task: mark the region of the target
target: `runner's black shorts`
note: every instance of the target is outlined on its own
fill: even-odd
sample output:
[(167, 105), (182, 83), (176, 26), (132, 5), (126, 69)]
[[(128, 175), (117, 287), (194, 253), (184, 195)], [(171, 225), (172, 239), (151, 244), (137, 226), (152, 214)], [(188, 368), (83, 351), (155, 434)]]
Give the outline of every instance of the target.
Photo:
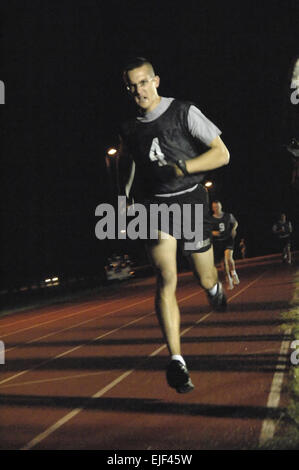
[(288, 248), (291, 244), (291, 241), (290, 236), (286, 236), (288, 237), (282, 237), (278, 239), (279, 246), (281, 251)]
[[(147, 243), (151, 245), (157, 243), (157, 231), (170, 235), (177, 239), (178, 245), (184, 255), (189, 255), (193, 253), (199, 253), (207, 251), (211, 246), (211, 232), (212, 228), (209, 210), (209, 204), (207, 190), (199, 183), (196, 188), (183, 194), (170, 196), (154, 196), (149, 200), (144, 201), (147, 211), (147, 219), (148, 227), (150, 226), (152, 235), (147, 237)], [(152, 214), (156, 214), (157, 206), (160, 208), (159, 217)], [(164, 220), (162, 214), (166, 215)]]
[(231, 236), (223, 240), (217, 240), (215, 237), (213, 240), (214, 254), (214, 258), (216, 263), (220, 262), (224, 257), (224, 254), (225, 250), (229, 249), (230, 250), (234, 250), (234, 240)]

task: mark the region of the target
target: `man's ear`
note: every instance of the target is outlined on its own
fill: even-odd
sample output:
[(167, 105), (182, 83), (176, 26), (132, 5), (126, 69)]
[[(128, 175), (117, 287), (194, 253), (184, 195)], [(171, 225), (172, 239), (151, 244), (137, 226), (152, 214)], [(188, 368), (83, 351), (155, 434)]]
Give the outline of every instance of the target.
[(160, 84), (160, 78), (157, 74), (154, 78), (154, 82), (157, 89), (158, 88)]

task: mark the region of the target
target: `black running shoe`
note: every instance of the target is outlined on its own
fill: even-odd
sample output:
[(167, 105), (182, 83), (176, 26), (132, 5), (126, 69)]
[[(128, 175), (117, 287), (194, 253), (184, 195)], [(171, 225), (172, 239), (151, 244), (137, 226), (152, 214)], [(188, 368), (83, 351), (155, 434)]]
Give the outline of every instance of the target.
[(226, 311), (227, 307), (227, 302), (226, 298), (221, 282), (217, 282), (217, 291), (215, 295), (211, 295), (208, 291), (207, 293), (210, 304), (213, 309), (213, 310), (217, 311), (222, 312)]
[(172, 360), (169, 364), (167, 368), (166, 375), (168, 385), (173, 388), (179, 393), (185, 393), (189, 392), (193, 390), (194, 386), (189, 376), (189, 373), (186, 366), (180, 361), (176, 360)]

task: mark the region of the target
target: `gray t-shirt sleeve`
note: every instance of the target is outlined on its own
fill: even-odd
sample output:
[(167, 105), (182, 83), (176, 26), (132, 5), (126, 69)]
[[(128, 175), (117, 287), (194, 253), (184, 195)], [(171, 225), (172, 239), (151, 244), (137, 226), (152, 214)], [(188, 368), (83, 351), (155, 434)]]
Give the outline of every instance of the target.
[(230, 214), (230, 223), (234, 225), (237, 221), (233, 214), (231, 212)]
[(188, 127), (190, 132), (193, 137), (202, 141), (205, 145), (210, 146), (210, 144), (215, 138), (221, 134), (221, 132), (216, 125), (211, 122), (195, 105), (191, 105), (188, 112)]

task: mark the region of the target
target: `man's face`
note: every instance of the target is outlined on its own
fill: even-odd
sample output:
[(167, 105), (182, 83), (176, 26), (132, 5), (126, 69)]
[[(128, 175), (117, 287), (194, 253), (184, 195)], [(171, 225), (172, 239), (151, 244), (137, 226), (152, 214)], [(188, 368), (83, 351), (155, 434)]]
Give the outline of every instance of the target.
[(216, 202), (218, 203), (212, 203), (212, 209), (214, 214), (220, 214), (222, 210), (222, 206), (220, 202)]
[(160, 98), (158, 94), (157, 89), (159, 85), (159, 77), (152, 74), (150, 68), (146, 64), (142, 65), (142, 66), (132, 70), (127, 73), (128, 80), (126, 85), (129, 86), (129, 90), (135, 101), (138, 107), (145, 111), (151, 111), (159, 104)]

